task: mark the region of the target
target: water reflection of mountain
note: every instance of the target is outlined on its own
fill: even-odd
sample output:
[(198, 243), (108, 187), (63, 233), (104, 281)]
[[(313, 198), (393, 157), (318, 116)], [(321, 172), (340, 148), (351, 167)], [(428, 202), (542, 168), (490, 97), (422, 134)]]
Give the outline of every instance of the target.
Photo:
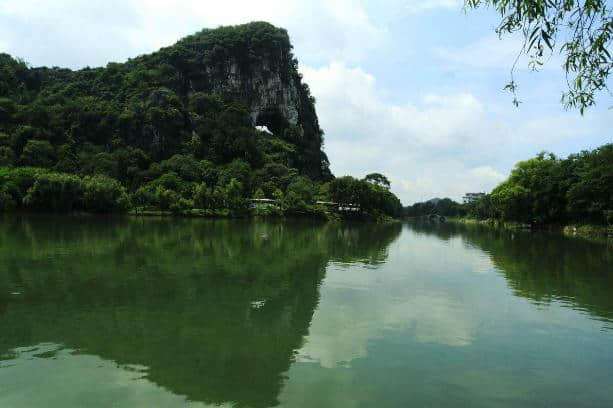
[(459, 236), (468, 245), (475, 246), (488, 254), (494, 264), (502, 273), (515, 294), (539, 302), (562, 301), (575, 308), (584, 310), (597, 317), (609, 320), (613, 318), (613, 248), (605, 243), (592, 242), (585, 240), (569, 238), (553, 233), (501, 230), (485, 226), (454, 224), (411, 224), (412, 229), (420, 233), (432, 234), (442, 239), (448, 239)]
[(148, 366), (147, 379), (191, 400), (217, 404), (230, 401), (238, 406), (264, 407), (276, 404), (283, 377), (308, 330), (318, 299), (318, 287), (329, 261), (377, 263), (385, 259), (387, 246), (398, 236), (401, 228), (397, 225), (349, 225), (232, 221), (30, 217), (7, 218), (0, 225), (0, 355), (16, 347), (47, 342), (57, 343), (122, 364), (136, 364)]

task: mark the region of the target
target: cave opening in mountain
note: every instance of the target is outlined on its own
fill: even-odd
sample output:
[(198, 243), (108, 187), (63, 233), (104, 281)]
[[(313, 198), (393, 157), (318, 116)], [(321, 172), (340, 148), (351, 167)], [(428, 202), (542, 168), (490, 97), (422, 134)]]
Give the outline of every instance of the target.
[(260, 112), (256, 120), (256, 126), (265, 126), (275, 135), (279, 137), (283, 135), (283, 131), (289, 126), (289, 123), (282, 113), (278, 108), (274, 107), (269, 107)]

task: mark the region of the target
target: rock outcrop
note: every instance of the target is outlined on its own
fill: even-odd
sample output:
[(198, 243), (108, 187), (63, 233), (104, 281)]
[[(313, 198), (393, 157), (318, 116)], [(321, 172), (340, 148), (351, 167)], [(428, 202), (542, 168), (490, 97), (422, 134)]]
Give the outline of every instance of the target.
[[(275, 135), (282, 136), (290, 126), (294, 135), (299, 134), (306, 162), (311, 163), (306, 173), (317, 178), (331, 178), (328, 160), (322, 149), (324, 132), (320, 129), (313, 100), (307, 85), (303, 83), (297, 68), (298, 63), (291, 52), (292, 48), (287, 31), (261, 21), (237, 26), (207, 29), (186, 38), (171, 47), (159, 51), (164, 55), (169, 54), (173, 66), (180, 71), (180, 76), (186, 80), (186, 95), (198, 92), (215, 93), (223, 98), (242, 102), (248, 109), (253, 125), (266, 125)], [(157, 54), (140, 58), (157, 59)]]
[[(11, 148), (18, 157), (28, 139), (46, 139), (54, 149), (64, 148), (110, 153), (125, 147), (140, 149), (154, 161), (164, 160), (178, 153), (188, 153), (222, 166), (235, 159), (248, 160), (253, 167), (261, 166), (264, 160), (277, 160), (282, 164), (314, 179), (331, 180), (328, 160), (322, 149), (323, 137), (308, 86), (302, 82), (287, 31), (263, 22), (256, 22), (242, 25), (207, 29), (183, 39), (170, 47), (120, 63), (110, 63), (104, 68), (87, 68), (75, 71), (58, 68), (30, 68), (26, 64), (7, 55), (0, 53), (0, 134), (13, 134)], [(285, 152), (272, 152), (259, 141), (253, 126), (265, 126), (282, 142), (275, 145)]]

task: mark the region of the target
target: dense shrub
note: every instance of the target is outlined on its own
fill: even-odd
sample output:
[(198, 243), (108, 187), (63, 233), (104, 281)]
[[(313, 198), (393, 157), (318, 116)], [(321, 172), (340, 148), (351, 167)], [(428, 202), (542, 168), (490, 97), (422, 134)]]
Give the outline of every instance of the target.
[(586, 151), (572, 155), (565, 159), (558, 158), (551, 154), (542, 153), (531, 159), (517, 163), (508, 178), (487, 195), (476, 202), (463, 206), (465, 213), (469, 216), (482, 219), (490, 218), (534, 224), (580, 222), (607, 223), (613, 208), (613, 144), (606, 144), (592, 151)]
[(126, 190), (118, 181), (105, 176), (88, 176), (83, 179), (83, 189), (84, 187), (83, 202), (84, 208), (91, 211), (103, 212), (122, 211), (129, 209), (131, 205), (129, 197)]
[(83, 184), (81, 180), (78, 176), (59, 173), (42, 173), (37, 175), (33, 185), (28, 190), (26, 195), (23, 199), (23, 203), (27, 208), (43, 210), (48, 209), (55, 211), (69, 211), (78, 206), (83, 197)]
[(10, 166), (14, 165), (16, 161), (16, 157), (13, 151), (10, 147), (6, 146), (0, 146), (0, 166)]
[(1, 186), (0, 189), (0, 211), (5, 211), (10, 210), (16, 207), (16, 203), (11, 194), (3, 187), (5, 186)]
[(225, 200), (224, 193), (220, 187), (208, 187), (205, 183), (201, 183), (194, 188), (193, 199), (194, 207), (202, 209), (216, 209), (225, 208)]
[[(123, 64), (110, 64), (106, 67), (74, 71), (57, 68), (34, 68), (5, 54), (0, 56), (0, 96), (0, 185), (2, 208), (24, 207), (34, 210), (68, 211), (74, 209), (93, 211), (118, 211), (134, 206), (178, 212), (194, 207), (218, 214), (241, 213), (247, 210), (249, 197), (269, 197), (282, 201), (287, 212), (310, 214), (317, 200), (331, 200), (327, 183), (332, 180), (327, 157), (322, 150), (323, 139), (309, 87), (302, 83), (287, 32), (262, 21), (238, 26), (201, 31), (155, 53), (134, 58)], [(253, 73), (262, 71), (264, 78), (280, 78), (283, 85), (294, 84), (297, 98), (297, 123), (291, 123), (283, 112), (271, 106), (252, 118), (253, 105), (260, 97), (246, 88), (239, 93), (227, 89), (228, 66), (239, 66), (237, 80), (249, 82)], [(338, 201), (359, 203), (366, 212), (397, 213), (398, 200), (388, 189), (390, 184), (382, 174), (374, 173), (355, 184), (361, 189), (357, 196), (346, 197), (338, 190)], [(265, 125), (273, 133), (257, 130), (255, 125)]]
[(45, 170), (37, 168), (25, 167), (7, 168), (0, 168), (0, 188), (11, 195), (16, 206), (20, 206), (29, 189), (34, 183), (38, 175), (44, 173)]
[(234, 211), (240, 212), (247, 209), (247, 202), (245, 197), (243, 194), (243, 187), (242, 183), (233, 177), (225, 187), (224, 192), (224, 200), (228, 208)]
[(61, 212), (81, 209), (89, 211), (105, 212), (124, 211), (131, 207), (127, 191), (118, 181), (105, 176), (87, 176), (83, 179), (76, 175), (54, 172), (39, 168), (23, 167), (12, 168), (0, 167), (0, 208), (5, 209), (21, 207), (32, 210), (43, 211), (48, 210)]
[(32, 139), (27, 141), (20, 158), (20, 164), (24, 166), (42, 167), (47, 168), (52, 167), (56, 162), (56, 155), (53, 146), (47, 140), (36, 140)]
[[(15, 158), (7, 161), (8, 150), (0, 151), (0, 165), (11, 165), (16, 159), (19, 165), (53, 168), (57, 171), (86, 175), (102, 174), (116, 179), (133, 191), (149, 181), (174, 171), (183, 181), (218, 185), (217, 173), (236, 160), (246, 163), (251, 170), (278, 163), (317, 180), (324, 181), (331, 178), (326, 157), (321, 150), (323, 141), (309, 88), (302, 83), (287, 32), (262, 21), (243, 25), (201, 31), (157, 52), (131, 59), (123, 64), (109, 64), (104, 68), (73, 71), (59, 68), (34, 68), (5, 54), (0, 56), (0, 87), (0, 146), (11, 149)], [(228, 66), (239, 63), (241, 80), (248, 80), (251, 73), (264, 67), (264, 75), (278, 75), (284, 84), (295, 83), (300, 108), (298, 124), (290, 124), (278, 110), (269, 109), (257, 118), (251, 117), (249, 105), (260, 96), (246, 92), (223, 92)], [(252, 191), (252, 183), (231, 169), (220, 185), (226, 186), (232, 178), (237, 178), (247, 193)], [(266, 124), (276, 133), (272, 135), (254, 129), (255, 124)]]
[(402, 215), (403, 209), (399, 199), (385, 187), (365, 179), (361, 180), (348, 176), (334, 179), (329, 185), (329, 195), (332, 200), (341, 204), (359, 206), (362, 212), (367, 213), (376, 213), (380, 212), (391, 217), (398, 217)]

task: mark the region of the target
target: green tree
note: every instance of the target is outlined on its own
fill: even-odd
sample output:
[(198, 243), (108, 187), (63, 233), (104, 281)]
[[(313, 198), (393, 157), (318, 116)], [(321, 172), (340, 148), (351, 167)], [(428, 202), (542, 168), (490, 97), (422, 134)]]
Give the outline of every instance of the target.
[(608, 144), (590, 152), (584, 152), (578, 155), (572, 156), (567, 160), (574, 162), (574, 174), (575, 178), (569, 187), (566, 194), (568, 209), (574, 218), (588, 219), (604, 223), (606, 217), (605, 212), (613, 209), (613, 144)]
[(206, 183), (202, 183), (195, 186), (194, 190), (193, 199), (194, 204), (196, 208), (205, 209), (220, 209), (224, 207), (223, 196), (218, 189), (207, 187)]
[[(51, 173), (75, 175), (88, 186), (84, 192), (88, 198), (75, 201), (75, 207), (99, 211), (113, 210), (128, 203), (124, 191), (134, 205), (151, 209), (179, 210), (194, 203), (211, 209), (242, 208), (244, 199), (263, 192), (264, 196), (282, 198), (288, 190), (307, 206), (317, 199), (325, 199), (329, 191), (320, 189), (320, 183), (332, 180), (328, 159), (322, 150), (323, 139), (309, 87), (302, 83), (287, 32), (266, 23), (260, 22), (199, 32), (153, 54), (140, 56), (122, 64), (110, 63), (106, 67), (73, 71), (59, 68), (30, 68), (25, 62), (0, 53), (0, 161), (3, 190), (17, 208), (24, 206), (24, 199), (39, 175)], [(251, 73), (259, 69), (265, 61), (270, 72), (281, 77), (280, 92), (293, 82), (300, 112), (294, 124), (282, 110), (266, 108), (253, 118), (254, 106), (260, 104), (262, 96), (247, 88), (240, 92), (220, 92), (235, 86), (228, 82), (228, 66), (239, 63), (239, 82), (249, 81)], [(38, 210), (51, 209), (54, 204), (36, 200), (43, 187), (41, 180), (28, 202)], [(254, 124), (269, 126), (274, 135), (254, 130)]]
[(186, 196), (191, 194), (191, 189), (189, 184), (179, 177), (177, 173), (171, 171), (171, 172), (163, 174), (154, 180), (153, 180), (147, 184), (154, 189), (161, 187), (166, 190), (171, 190), (180, 193), (184, 193)]
[(131, 204), (126, 190), (118, 181), (105, 176), (96, 175), (98, 176), (88, 176), (83, 179), (83, 187), (84, 191), (83, 198), (84, 208), (91, 211), (105, 212), (122, 211), (129, 209)]
[(282, 191), (279, 189), (275, 189), (272, 194), (273, 199), (281, 201), (284, 199), (284, 195)]
[(498, 215), (504, 220), (510, 220), (527, 222), (532, 220), (535, 214), (531, 210), (531, 190), (521, 185), (510, 182), (505, 182), (498, 186), (492, 191), (491, 200)]
[(608, 144), (591, 151), (586, 151), (570, 156), (566, 159), (559, 159), (551, 154), (542, 153), (531, 159), (518, 162), (508, 178), (491, 192), (476, 203), (469, 204), (463, 207), (469, 216), (480, 218), (494, 218), (524, 222), (548, 223), (579, 222), (587, 222), (606, 223), (609, 212), (613, 207), (613, 165), (613, 144)]
[(398, 217), (402, 215), (402, 205), (399, 199), (385, 187), (370, 182), (365, 180), (359, 180), (349, 176), (346, 176), (330, 181), (328, 190), (331, 199), (336, 202), (342, 205), (352, 204), (358, 206), (363, 213), (382, 213), (394, 217)]
[[(501, 21), (496, 31), (500, 36), (520, 32), (525, 40), (519, 53), (528, 55), (530, 67), (534, 69), (540, 68), (554, 51), (559, 49), (565, 58), (563, 66), (566, 72), (568, 87), (562, 98), (566, 107), (579, 109), (582, 115), (586, 108), (595, 104), (597, 94), (602, 91), (608, 91), (609, 76), (613, 67), (613, 61), (610, 51), (613, 38), (613, 8), (608, 0), (557, 0), (535, 1), (497, 0), (465, 0), (465, 7), (469, 9), (484, 6), (491, 6), (501, 15)], [(512, 74), (511, 81), (505, 88), (513, 92), (515, 105), (519, 104), (517, 97), (517, 87)]]
[(11, 138), (8, 134), (1, 131), (0, 132), (0, 146), (5, 147), (9, 147), (12, 145)]
[(42, 173), (37, 175), (34, 184), (28, 190), (26, 196), (22, 199), (27, 208), (44, 210), (49, 209), (56, 211), (69, 211), (79, 204), (83, 197), (83, 185), (80, 178), (74, 175), (55, 173)]
[(379, 173), (372, 173), (365, 176), (364, 180), (373, 184), (384, 187), (388, 189), (390, 188), (390, 182), (387, 178), (387, 177)]
[(170, 159), (161, 161), (162, 162), (152, 164), (150, 172), (158, 176), (162, 174), (172, 172), (178, 175), (182, 180), (197, 182), (203, 180), (207, 167), (207, 163), (196, 160), (193, 155), (187, 155), (175, 154)]
[(297, 192), (289, 190), (285, 195), (282, 202), (283, 209), (287, 212), (293, 214), (299, 214), (307, 212), (307, 208), (308, 208), (307, 204)]
[(74, 143), (66, 143), (61, 145), (57, 150), (57, 154), (58, 160), (54, 168), (55, 171), (69, 173), (74, 171), (79, 168), (79, 160), (76, 147)]
[(15, 163), (16, 159), (15, 155), (13, 151), (10, 147), (6, 146), (0, 146), (0, 166), (11, 166)]
[(241, 191), (241, 194), (245, 194), (250, 189), (252, 177), (252, 170), (250, 165), (246, 162), (240, 159), (236, 159), (222, 169), (219, 173), (218, 183), (225, 188), (229, 183), (230, 185), (232, 179), (236, 180), (244, 190)]
[(340, 204), (344, 204), (355, 203), (359, 200), (358, 194), (358, 180), (350, 176), (345, 176), (343, 177), (337, 178), (330, 182), (329, 190), (330, 198), (334, 201)]
[(316, 191), (315, 185), (313, 183), (308, 177), (298, 176), (287, 188), (287, 193), (292, 192), (296, 194), (301, 200), (308, 204), (312, 204), (314, 200), (314, 195)]
[(16, 128), (12, 134), (11, 141), (11, 146), (16, 154), (19, 155), (21, 154), (27, 142), (32, 139), (36, 139), (40, 137), (40, 129), (34, 127), (29, 125), (21, 125)]
[(266, 198), (266, 197), (263, 190), (262, 189), (258, 187), (254, 193), (253, 198), (256, 199), (262, 199)]
[(39, 175), (45, 173), (45, 170), (39, 168), (25, 167), (4, 168), (0, 167), (0, 188), (7, 192), (12, 196), (16, 206), (20, 206), (23, 202), (23, 198), (26, 196), (27, 192), (33, 185)]
[(181, 197), (176, 191), (169, 189), (165, 188), (161, 185), (158, 185), (155, 191), (154, 197), (156, 205), (162, 210), (180, 210), (182, 206)]
[(20, 164), (26, 166), (50, 168), (55, 164), (56, 160), (55, 152), (53, 147), (47, 140), (36, 140), (32, 139), (27, 141), (20, 158)]
[(480, 219), (493, 219), (497, 217), (493, 207), (491, 195), (487, 194), (475, 202), (469, 203), (463, 206), (466, 213), (469, 217)]
[(517, 163), (506, 181), (492, 191), (491, 199), (495, 209), (505, 220), (549, 222), (562, 219), (565, 205), (565, 195), (561, 188), (559, 176), (560, 162), (554, 155), (542, 153), (535, 158)]
[(108, 152), (99, 152), (92, 156), (88, 156), (84, 157), (84, 161), (83, 165), (84, 173), (92, 175), (105, 175), (109, 177), (116, 177), (118, 173), (118, 164), (112, 154)]
[(0, 189), (0, 211), (5, 211), (13, 209), (16, 205), (12, 195), (11, 195), (9, 191), (7, 191), (6, 186), (1, 186)]
[(243, 195), (243, 188), (242, 183), (233, 177), (225, 187), (224, 192), (224, 196), (226, 204), (228, 208), (234, 211), (242, 211), (246, 209), (247, 203)]

